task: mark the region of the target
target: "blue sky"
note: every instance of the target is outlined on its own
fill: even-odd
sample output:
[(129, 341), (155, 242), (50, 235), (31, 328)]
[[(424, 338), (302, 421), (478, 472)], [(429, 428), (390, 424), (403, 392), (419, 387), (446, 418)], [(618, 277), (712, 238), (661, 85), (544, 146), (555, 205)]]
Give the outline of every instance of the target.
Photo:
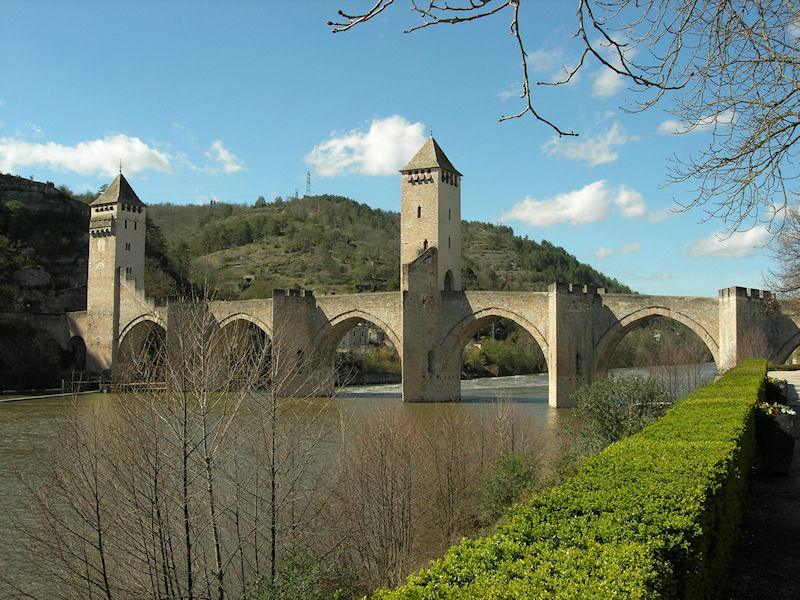
[[(498, 117), (520, 111), (520, 60), (505, 14), (481, 22), (402, 34), (414, 17), (403, 1), (374, 20), (346, 33), (332, 34), (326, 22), (337, 17), (336, 9), (359, 10), (372, 1), (215, 1), (127, 2), (4, 0), (0, 55), (0, 172), (63, 184), (78, 192), (95, 189), (114, 178), (120, 166), (144, 203), (205, 203), (211, 200), (251, 204), (261, 195), (269, 200), (306, 193), (306, 173), (311, 172), (311, 192), (343, 195), (377, 208), (399, 210), (400, 178), (398, 172), (431, 132), (463, 176), (462, 218), (510, 225), (517, 234), (551, 242), (642, 293), (711, 296), (727, 286), (761, 287), (770, 262), (768, 233), (761, 226), (721, 239), (724, 225), (698, 210), (674, 213), (676, 203), (692, 200), (690, 187), (665, 186), (668, 158), (702, 148), (707, 131), (678, 136), (665, 105), (645, 113), (625, 113), (625, 84), (592, 64), (568, 87), (535, 89), (537, 109), (562, 127), (582, 134), (576, 138), (557, 138), (552, 130), (528, 117), (498, 123)], [(533, 3), (521, 16), (532, 80), (548, 79), (575, 60), (574, 3), (554, 0)]]

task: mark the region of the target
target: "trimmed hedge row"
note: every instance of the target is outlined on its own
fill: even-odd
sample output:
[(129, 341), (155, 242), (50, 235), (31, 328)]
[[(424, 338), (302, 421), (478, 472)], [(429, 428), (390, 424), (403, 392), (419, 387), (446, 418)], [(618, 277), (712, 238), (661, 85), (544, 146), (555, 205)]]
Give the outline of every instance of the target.
[(755, 452), (754, 406), (764, 398), (766, 361), (751, 359), (713, 383), (699, 389), (637, 435), (614, 444), (586, 462), (576, 477), (513, 508), (494, 534), (475, 540), (465, 540), (428, 568), (408, 578), (406, 585), (394, 590), (379, 590), (371, 597), (375, 600), (566, 598), (594, 599), (713, 598), (719, 595), (729, 555), (738, 533), (745, 480)]

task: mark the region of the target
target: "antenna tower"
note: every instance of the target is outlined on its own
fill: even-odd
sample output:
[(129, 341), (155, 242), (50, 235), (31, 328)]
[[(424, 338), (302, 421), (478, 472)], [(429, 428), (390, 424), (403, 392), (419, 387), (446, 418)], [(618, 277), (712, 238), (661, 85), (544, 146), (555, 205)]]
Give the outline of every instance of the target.
[(306, 176), (306, 196), (310, 196), (311, 194), (311, 175), (310, 171), (307, 171)]

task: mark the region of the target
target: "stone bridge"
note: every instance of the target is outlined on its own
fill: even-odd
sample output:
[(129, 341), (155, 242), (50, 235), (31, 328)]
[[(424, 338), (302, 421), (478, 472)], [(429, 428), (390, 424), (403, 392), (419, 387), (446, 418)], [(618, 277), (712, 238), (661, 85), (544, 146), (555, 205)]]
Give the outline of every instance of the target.
[[(305, 290), (276, 290), (273, 299), (213, 302), (207, 305), (221, 329), (242, 322), (257, 326), (273, 344), (273, 355), (290, 359), (273, 361), (273, 381), (292, 382), (281, 391), (288, 395), (333, 391), (331, 373), (334, 367), (336, 347), (350, 328), (366, 320), (383, 330), (401, 358), (404, 401), (450, 401), (460, 399), (461, 356), (465, 344), (482, 328), (499, 318), (511, 320), (533, 337), (546, 357), (549, 376), (549, 403), (555, 407), (569, 406), (569, 397), (577, 387), (605, 375), (617, 344), (633, 329), (655, 317), (666, 317), (687, 326), (705, 344), (719, 369), (725, 371), (751, 355), (765, 354), (783, 363), (800, 343), (800, 320), (792, 307), (763, 291), (734, 287), (721, 290), (716, 298), (698, 297), (607, 294), (603, 289), (555, 283), (545, 292), (440, 291), (433, 283), (437, 249), (431, 248), (404, 269), (407, 288), (401, 292), (317, 296)], [(142, 343), (151, 328), (169, 328), (169, 307), (151, 308), (143, 305), (140, 315), (129, 314), (121, 328), (119, 346)]]
[[(244, 324), (257, 327), (272, 342), (272, 383), (279, 381), (281, 394), (330, 393), (336, 347), (347, 331), (362, 320), (380, 326), (398, 353), (401, 363), (404, 401), (450, 401), (460, 398), (461, 355), (465, 344), (492, 319), (505, 318), (516, 323), (536, 340), (546, 358), (549, 376), (549, 401), (552, 406), (566, 406), (574, 389), (605, 374), (616, 346), (630, 330), (657, 316), (670, 318), (688, 327), (705, 343), (719, 370), (727, 370), (746, 357), (761, 354), (782, 363), (800, 343), (799, 312), (765, 292), (734, 287), (721, 290), (715, 298), (609, 294), (595, 288), (553, 283), (547, 292), (516, 292), (462, 291), (461, 280), (460, 198), (462, 178), (432, 137), (401, 171), (401, 291), (387, 293), (317, 296), (306, 290), (276, 290), (271, 299), (230, 302), (210, 302), (206, 305), (220, 328)], [(169, 306), (156, 306), (144, 293), (145, 206), (121, 174), (91, 206), (87, 312), (69, 314), (67, 332), (86, 341), (88, 369), (100, 372), (118, 368), (122, 349), (140, 347), (154, 332), (166, 337), (173, 314)]]

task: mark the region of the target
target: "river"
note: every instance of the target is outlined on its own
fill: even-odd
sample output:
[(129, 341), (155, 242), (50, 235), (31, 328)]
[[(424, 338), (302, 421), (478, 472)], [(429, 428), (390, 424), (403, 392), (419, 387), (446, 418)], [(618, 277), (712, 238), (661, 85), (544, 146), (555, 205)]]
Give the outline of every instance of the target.
[[(0, 403), (0, 515), (0, 571), (15, 572), (24, 559), (20, 534), (14, 523), (19, 518), (20, 510), (30, 503), (29, 495), (20, 480), (20, 475), (38, 484), (46, 480), (52, 463), (59, 458), (60, 434), (59, 424), (70, 414), (73, 400), (69, 396)], [(479, 419), (490, 411), (498, 399), (515, 399), (520, 412), (532, 425), (545, 461), (556, 451), (562, 419), (568, 414), (566, 410), (550, 408), (547, 401), (548, 389), (547, 374), (538, 374), (462, 381), (462, 402), (452, 403), (402, 403), (400, 384), (377, 385), (342, 388), (336, 398), (329, 401), (340, 421), (355, 429), (371, 414), (388, 407), (395, 407), (425, 423), (449, 411), (460, 411)], [(77, 409), (87, 414), (110, 405), (113, 398), (110, 394), (88, 394), (77, 397)], [(7, 597), (3, 586), (0, 582), (0, 597)], [(624, 370), (629, 373), (647, 373), (642, 370)], [(709, 373), (714, 372), (712, 366), (704, 368)]]

